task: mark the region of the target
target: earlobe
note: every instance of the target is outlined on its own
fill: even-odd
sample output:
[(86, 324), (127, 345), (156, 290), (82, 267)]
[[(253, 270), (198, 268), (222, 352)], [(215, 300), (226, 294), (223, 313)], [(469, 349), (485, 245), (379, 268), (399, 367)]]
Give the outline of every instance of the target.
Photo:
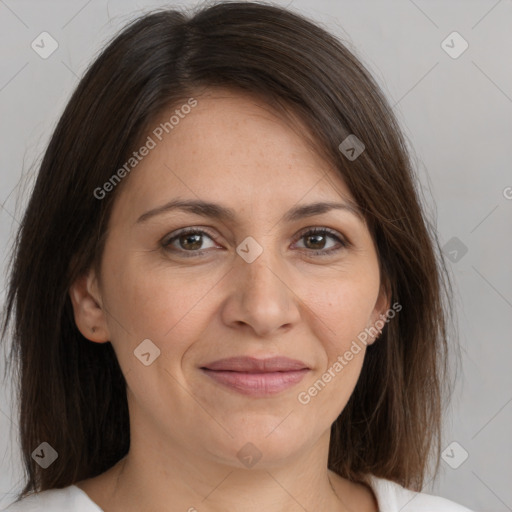
[(92, 270), (76, 279), (69, 289), (69, 293), (73, 308), (75, 321), (77, 327), (84, 337), (93, 342), (103, 343), (110, 340), (110, 334), (108, 330), (105, 313), (102, 307), (100, 295), (96, 285), (97, 282), (93, 271)]

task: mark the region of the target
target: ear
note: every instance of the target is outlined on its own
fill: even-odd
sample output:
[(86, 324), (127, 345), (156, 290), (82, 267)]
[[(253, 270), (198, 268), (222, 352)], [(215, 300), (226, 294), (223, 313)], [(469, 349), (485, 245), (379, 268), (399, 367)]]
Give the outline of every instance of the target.
[[(371, 322), (370, 326), (379, 331), (383, 329), (386, 323), (387, 312), (388, 312), (391, 306), (391, 289), (388, 279), (382, 279), (378, 297), (376, 301), (374, 309), (371, 316)], [(376, 341), (380, 335), (380, 333), (375, 336), (370, 336), (367, 344), (370, 345)]]
[(103, 343), (110, 340), (110, 333), (107, 326), (105, 310), (102, 306), (101, 296), (97, 284), (97, 280), (94, 271), (90, 271), (76, 279), (69, 289), (69, 293), (73, 307), (75, 322), (77, 327), (84, 337), (94, 342)]

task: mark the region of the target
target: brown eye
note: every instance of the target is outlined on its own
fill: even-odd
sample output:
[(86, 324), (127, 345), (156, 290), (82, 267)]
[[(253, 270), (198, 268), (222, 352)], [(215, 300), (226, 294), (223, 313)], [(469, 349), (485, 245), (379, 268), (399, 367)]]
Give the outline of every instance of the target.
[(182, 248), (187, 249), (195, 250), (199, 249), (202, 244), (201, 235), (196, 233), (191, 233), (189, 234), (183, 234), (178, 237), (179, 244)]
[[(299, 240), (306, 239), (305, 248), (313, 251), (313, 255), (326, 255), (334, 253), (350, 245), (336, 233), (326, 228), (315, 228), (302, 233)], [(329, 239), (333, 240), (338, 243), (338, 247), (325, 249)]]
[[(196, 229), (185, 229), (164, 240), (161, 244), (165, 250), (187, 257), (201, 256), (205, 254), (205, 250), (212, 247), (204, 247), (205, 237), (213, 241), (213, 237), (204, 230)], [(325, 228), (314, 228), (302, 233), (299, 240), (305, 240), (305, 251), (319, 256), (333, 254), (344, 248), (348, 247), (349, 243), (335, 232)], [(334, 241), (334, 247), (325, 247), (329, 244), (329, 240)]]
[[(312, 249), (324, 249), (324, 247), (326, 243), (326, 239), (327, 237), (323, 234), (313, 233), (315, 234), (306, 235), (304, 238), (308, 241), (306, 244), (307, 248)], [(313, 245), (313, 247), (312, 248), (309, 244)]]
[[(206, 237), (213, 241), (211, 236), (205, 231), (196, 229), (189, 229), (187, 230), (182, 230), (170, 238), (167, 239), (162, 242), (162, 246), (167, 250), (171, 252), (178, 252), (187, 257), (205, 254), (200, 250), (209, 248), (204, 246), (204, 242), (203, 238)], [(192, 253), (190, 254), (184, 254), (186, 253)]]

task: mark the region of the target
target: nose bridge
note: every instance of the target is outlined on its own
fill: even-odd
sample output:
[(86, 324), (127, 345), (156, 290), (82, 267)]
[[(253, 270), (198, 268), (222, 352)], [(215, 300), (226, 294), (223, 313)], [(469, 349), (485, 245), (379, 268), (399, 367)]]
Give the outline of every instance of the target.
[(235, 267), (233, 276), (235, 293), (230, 297), (235, 303), (231, 303), (231, 320), (251, 325), (254, 330), (260, 334), (272, 332), (282, 326), (296, 321), (298, 316), (296, 308), (290, 307), (293, 300), (293, 294), (286, 282), (285, 270), (286, 266), (283, 262), (277, 246), (271, 235), (250, 240), (245, 239), (237, 248), (238, 257), (234, 263)]
[[(252, 290), (265, 292), (266, 288), (278, 285), (282, 286), (282, 283), (277, 279), (276, 274), (282, 266), (279, 261), (279, 255), (275, 254), (277, 250), (274, 246), (271, 236), (259, 236), (257, 240), (249, 235), (237, 248), (237, 252), (240, 259), (237, 263), (244, 282)], [(279, 283), (274, 283), (276, 279)]]

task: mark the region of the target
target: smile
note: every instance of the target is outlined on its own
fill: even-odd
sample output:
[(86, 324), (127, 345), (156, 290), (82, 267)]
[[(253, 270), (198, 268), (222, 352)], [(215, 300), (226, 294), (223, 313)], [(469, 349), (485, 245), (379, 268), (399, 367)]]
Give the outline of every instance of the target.
[(261, 396), (274, 395), (290, 388), (299, 383), (310, 370), (306, 368), (298, 370), (256, 373), (254, 372), (244, 372), (228, 370), (213, 370), (201, 367), (201, 371), (213, 380), (242, 394), (253, 396)]

